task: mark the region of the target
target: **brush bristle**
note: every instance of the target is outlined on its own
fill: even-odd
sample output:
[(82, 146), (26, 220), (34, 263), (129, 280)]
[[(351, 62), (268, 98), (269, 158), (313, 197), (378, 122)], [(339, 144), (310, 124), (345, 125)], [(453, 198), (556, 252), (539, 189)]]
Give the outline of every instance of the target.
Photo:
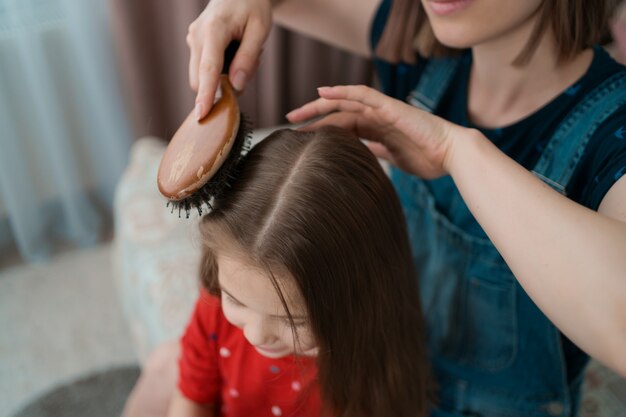
[(191, 210), (196, 209), (201, 217), (205, 205), (209, 211), (212, 209), (212, 202), (225, 192), (231, 185), (236, 176), (236, 170), (239, 163), (251, 147), (251, 124), (243, 114), (240, 114), (240, 120), (238, 130), (231, 149), (228, 156), (221, 166), (206, 184), (189, 196), (181, 200), (169, 200), (166, 206), (172, 206), (171, 213), (177, 210), (180, 218), (181, 212), (185, 212), (186, 218), (190, 217)]

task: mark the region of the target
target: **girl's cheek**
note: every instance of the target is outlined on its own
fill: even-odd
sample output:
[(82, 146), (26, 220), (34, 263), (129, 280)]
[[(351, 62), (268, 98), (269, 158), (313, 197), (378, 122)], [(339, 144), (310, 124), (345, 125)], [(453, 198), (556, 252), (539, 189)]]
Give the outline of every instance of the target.
[(231, 306), (225, 303), (222, 303), (222, 307), (223, 313), (228, 322), (235, 326), (239, 328), (243, 327), (245, 322), (244, 317), (244, 311), (238, 311), (238, 309)]
[(311, 351), (317, 347), (317, 343), (312, 333), (309, 329), (299, 330), (298, 335), (300, 344), (299, 349), (303, 352)]

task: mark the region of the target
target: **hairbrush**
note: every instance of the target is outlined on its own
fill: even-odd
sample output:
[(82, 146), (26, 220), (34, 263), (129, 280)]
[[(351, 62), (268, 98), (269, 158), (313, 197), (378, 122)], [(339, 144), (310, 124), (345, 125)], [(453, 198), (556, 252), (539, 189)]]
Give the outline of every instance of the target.
[[(167, 147), (162, 158), (157, 175), (157, 183), (160, 193), (168, 199), (167, 206), (172, 206), (172, 212), (177, 209), (179, 214), (184, 211), (189, 219), (191, 209), (196, 209), (201, 216), (204, 206), (212, 208), (211, 203), (222, 194), (234, 178), (238, 163), (250, 148), (250, 125), (240, 111), (234, 89), (230, 83), (226, 74), (221, 74), (218, 92), (218, 98), (207, 116), (198, 121), (193, 111), (188, 115), (174, 135)], [(227, 50), (225, 62), (229, 62), (229, 54), (233, 56), (236, 45), (231, 44)], [(225, 70), (227, 74), (227, 64)]]

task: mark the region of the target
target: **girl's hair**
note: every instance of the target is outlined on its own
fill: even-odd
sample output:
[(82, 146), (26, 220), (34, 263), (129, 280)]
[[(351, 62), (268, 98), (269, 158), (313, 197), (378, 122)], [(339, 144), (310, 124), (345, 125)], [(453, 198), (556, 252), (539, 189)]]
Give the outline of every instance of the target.
[(424, 345), (425, 337), (415, 272), (402, 210), (394, 189), (375, 157), (356, 137), (336, 128), (324, 128), (314, 132), (276, 131), (249, 152), (232, 187), (200, 222), (204, 245), (201, 272), (202, 283), (211, 293), (218, 294), (216, 251), (234, 250), (266, 273), (276, 289), (290, 318), (279, 276), (292, 276), (304, 300), (311, 327), (319, 348), (317, 359), (319, 384), (325, 411), (340, 416), (427, 416), (430, 379)]
[[(613, 14), (620, 0), (543, 0), (537, 12), (539, 16), (537, 23), (526, 45), (514, 61), (515, 65), (523, 65), (530, 60), (539, 43), (543, 34), (550, 28), (554, 33), (559, 50), (559, 59), (564, 60), (597, 43), (604, 44), (610, 42), (609, 19)], [(388, 19), (383, 33), (376, 47), (375, 54), (390, 62), (396, 63), (401, 60), (414, 64), (416, 51), (423, 57), (452, 55), (458, 53), (457, 49), (450, 48), (440, 43), (434, 35), (420, 0), (393, 0)]]

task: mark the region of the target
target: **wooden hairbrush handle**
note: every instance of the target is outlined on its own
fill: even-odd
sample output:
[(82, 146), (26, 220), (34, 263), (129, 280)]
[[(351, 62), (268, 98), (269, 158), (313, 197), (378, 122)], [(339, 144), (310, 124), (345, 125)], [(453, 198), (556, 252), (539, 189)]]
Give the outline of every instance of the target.
[(186, 118), (171, 140), (165, 152), (158, 170), (157, 179), (158, 188), (162, 195), (171, 200), (181, 200), (187, 197), (203, 186), (217, 171), (228, 156), (239, 128), (240, 120), (240, 112), (236, 97), (227, 75), (221, 75), (220, 82), (222, 95), (212, 108), (208, 115), (200, 121), (197, 120), (193, 111)]

